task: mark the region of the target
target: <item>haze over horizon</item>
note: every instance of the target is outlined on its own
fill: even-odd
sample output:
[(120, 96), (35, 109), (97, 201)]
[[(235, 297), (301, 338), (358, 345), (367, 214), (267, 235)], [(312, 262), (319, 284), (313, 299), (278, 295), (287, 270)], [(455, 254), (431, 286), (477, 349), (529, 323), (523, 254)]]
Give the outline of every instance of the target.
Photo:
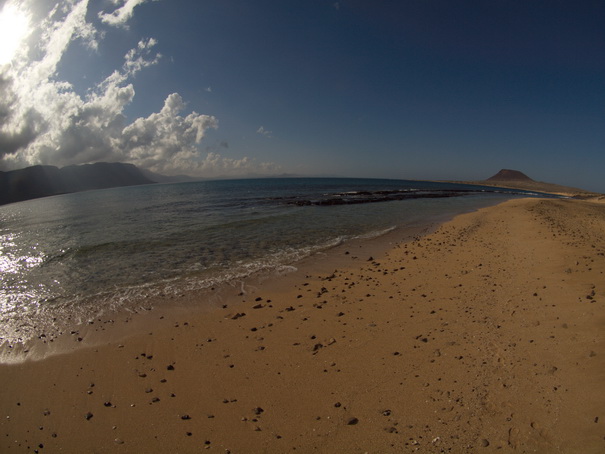
[(534, 179), (605, 193), (605, 126), (605, 3), (590, 1), (529, 2), (521, 1), (344, 1), (145, 0), (0, 0), (0, 171), (40, 164), (60, 166), (105, 161), (128, 162), (164, 175), (187, 174), (200, 177), (295, 174), (390, 178), (479, 180), (487, 178), (502, 168), (518, 169)]

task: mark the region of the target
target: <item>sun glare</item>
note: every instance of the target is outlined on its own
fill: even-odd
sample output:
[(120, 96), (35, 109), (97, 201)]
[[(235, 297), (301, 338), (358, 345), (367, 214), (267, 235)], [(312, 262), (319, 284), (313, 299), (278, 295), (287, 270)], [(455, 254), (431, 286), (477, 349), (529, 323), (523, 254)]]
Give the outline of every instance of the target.
[(0, 13), (0, 66), (11, 62), (15, 56), (23, 40), (27, 35), (29, 31), (29, 20), (27, 14), (13, 5), (9, 4), (4, 7)]

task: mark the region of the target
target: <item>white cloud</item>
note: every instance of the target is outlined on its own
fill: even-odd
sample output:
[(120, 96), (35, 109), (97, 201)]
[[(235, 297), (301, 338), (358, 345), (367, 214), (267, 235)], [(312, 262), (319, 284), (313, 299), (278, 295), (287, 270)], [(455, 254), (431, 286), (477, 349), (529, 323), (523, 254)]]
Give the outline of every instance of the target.
[(122, 133), (114, 144), (116, 149), (122, 150), (129, 159), (136, 164), (157, 171), (175, 170), (169, 167), (187, 166), (186, 161), (194, 160), (198, 152), (197, 146), (203, 138), (206, 130), (218, 127), (218, 122), (214, 117), (193, 112), (185, 117), (179, 115), (185, 107), (182, 99), (176, 92), (166, 98), (163, 108), (158, 113), (154, 113), (145, 118), (139, 118), (123, 129)]
[[(124, 55), (124, 64), (103, 80), (89, 88), (86, 95), (78, 95), (70, 83), (58, 77), (57, 68), (66, 51), (75, 40), (90, 48), (97, 48), (104, 34), (86, 20), (88, 0), (62, 0), (39, 23), (31, 25), (41, 32), (35, 49), (22, 48), (9, 64), (0, 65), (0, 169), (11, 169), (37, 164), (65, 165), (86, 163), (104, 160), (129, 162), (158, 172), (173, 173), (186, 173), (203, 176), (229, 176), (278, 170), (272, 163), (258, 163), (248, 158), (234, 159), (225, 157), (213, 152), (201, 154), (200, 144), (208, 130), (218, 128), (216, 117), (195, 112), (185, 113), (186, 104), (178, 93), (168, 94), (160, 111), (128, 122), (123, 110), (135, 99), (134, 77), (140, 70), (159, 64), (161, 55), (155, 51), (157, 43), (153, 38), (143, 39)], [(143, 2), (114, 0), (114, 4), (121, 4), (121, 13), (113, 15), (123, 18), (124, 23), (132, 14), (134, 7)], [(25, 8), (23, 0), (9, 0), (9, 4)], [(29, 59), (28, 55), (37, 55), (38, 59)], [(261, 127), (260, 133), (271, 135)]]
[(113, 0), (114, 5), (122, 5), (111, 13), (106, 13), (102, 12), (98, 14), (101, 21), (109, 25), (121, 27), (127, 27), (127, 21), (133, 16), (135, 7), (148, 1), (149, 0)]
[(269, 138), (273, 137), (272, 136), (272, 131), (270, 131), (266, 130), (263, 126), (260, 126), (256, 132), (259, 134)]

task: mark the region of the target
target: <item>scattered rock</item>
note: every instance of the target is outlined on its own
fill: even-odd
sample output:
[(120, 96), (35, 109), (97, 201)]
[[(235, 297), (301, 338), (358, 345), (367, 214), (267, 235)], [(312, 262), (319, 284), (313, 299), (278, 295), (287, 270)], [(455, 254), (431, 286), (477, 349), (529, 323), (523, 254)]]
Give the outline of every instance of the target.
[(90, 412), (88, 412), (87, 414), (86, 412), (85, 418), (86, 420), (90, 420), (94, 415)]
[(358, 418), (352, 417), (347, 420), (347, 425), (357, 425), (359, 421)]

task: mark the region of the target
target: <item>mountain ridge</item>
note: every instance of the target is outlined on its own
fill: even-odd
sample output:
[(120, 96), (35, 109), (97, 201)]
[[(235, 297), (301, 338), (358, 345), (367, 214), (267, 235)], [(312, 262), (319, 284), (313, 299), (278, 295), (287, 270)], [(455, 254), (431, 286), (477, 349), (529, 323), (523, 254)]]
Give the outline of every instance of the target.
[(56, 195), (90, 190), (157, 183), (147, 178), (134, 164), (120, 163), (108, 163), (101, 162), (93, 164), (72, 165), (61, 168), (48, 165), (38, 165), (16, 170), (5, 172), (0, 171), (0, 205)]
[(484, 181), (519, 181), (532, 182), (536, 181), (526, 175), (522, 172), (517, 170), (505, 169), (501, 169), (499, 172), (486, 180)]
[(562, 195), (582, 199), (588, 199), (596, 197), (602, 198), (603, 194), (593, 192), (578, 188), (538, 181), (531, 178), (520, 171), (508, 169), (501, 169), (499, 172), (485, 180), (469, 181), (449, 181), (456, 183), (497, 187), (512, 189), (519, 189), (528, 191)]

